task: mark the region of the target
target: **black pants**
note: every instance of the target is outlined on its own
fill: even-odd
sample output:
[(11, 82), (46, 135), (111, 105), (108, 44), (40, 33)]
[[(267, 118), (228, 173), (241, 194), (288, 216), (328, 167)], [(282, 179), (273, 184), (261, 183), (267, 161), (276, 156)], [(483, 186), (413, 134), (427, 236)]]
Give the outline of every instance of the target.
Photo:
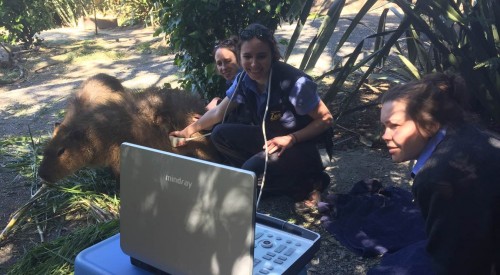
[[(286, 150), (279, 158), (276, 153), (269, 155), (264, 191), (281, 190), (287, 190), (291, 188), (297, 192), (311, 192), (314, 183), (312, 179), (321, 178), (320, 176), (324, 168), (322, 164), (321, 158), (314, 142), (299, 142)], [(263, 174), (265, 165), (265, 152), (263, 148), (264, 140), (260, 125), (256, 126), (240, 124), (223, 123), (216, 126), (212, 131), (211, 138), (218, 151), (222, 154), (230, 165), (254, 172), (259, 177)]]

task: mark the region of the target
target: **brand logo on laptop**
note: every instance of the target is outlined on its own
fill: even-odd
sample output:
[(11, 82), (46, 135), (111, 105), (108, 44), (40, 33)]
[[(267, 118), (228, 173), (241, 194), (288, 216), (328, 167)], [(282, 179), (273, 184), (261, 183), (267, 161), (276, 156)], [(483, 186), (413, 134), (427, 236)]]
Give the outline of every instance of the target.
[(188, 188), (189, 189), (191, 188), (192, 184), (192, 182), (184, 180), (181, 178), (173, 177), (175, 176), (166, 175), (165, 178), (166, 181), (169, 182), (177, 183), (178, 184)]

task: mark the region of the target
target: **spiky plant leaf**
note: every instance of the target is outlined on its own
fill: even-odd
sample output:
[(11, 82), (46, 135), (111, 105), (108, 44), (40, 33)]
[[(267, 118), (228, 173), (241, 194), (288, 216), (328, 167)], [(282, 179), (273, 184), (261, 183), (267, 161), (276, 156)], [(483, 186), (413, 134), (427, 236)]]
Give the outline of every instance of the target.
[(335, 0), (329, 9), (327, 14), (320, 27), (315, 37), (311, 43), (303, 58), (300, 69), (307, 71), (313, 68), (322, 53), (328, 42), (336, 26), (340, 16), (340, 14), (345, 4), (345, 0)]
[(286, 49), (284, 56), (284, 61), (286, 62), (295, 46), (298, 39), (305, 23), (310, 12), (314, 0), (306, 0), (303, 7), (302, 11), (297, 22), (297, 24), (293, 34)]

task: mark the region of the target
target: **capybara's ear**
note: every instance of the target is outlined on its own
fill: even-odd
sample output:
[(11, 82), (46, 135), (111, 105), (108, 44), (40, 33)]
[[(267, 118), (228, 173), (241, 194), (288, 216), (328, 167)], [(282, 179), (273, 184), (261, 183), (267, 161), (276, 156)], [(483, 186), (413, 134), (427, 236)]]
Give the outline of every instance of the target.
[(52, 134), (53, 138), (57, 133), (61, 124), (61, 122), (55, 122), (54, 124), (53, 135)]

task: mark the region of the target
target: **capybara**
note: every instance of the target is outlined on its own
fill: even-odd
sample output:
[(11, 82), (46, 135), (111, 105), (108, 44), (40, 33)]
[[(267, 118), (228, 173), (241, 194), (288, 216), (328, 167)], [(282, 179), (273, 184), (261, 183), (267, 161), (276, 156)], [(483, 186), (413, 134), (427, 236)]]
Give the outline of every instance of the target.
[(184, 128), (205, 110), (202, 101), (195, 96), (179, 90), (169, 89), (150, 89), (143, 92), (134, 92), (126, 91), (119, 81), (114, 77), (104, 74), (98, 74), (86, 80), (70, 101), (66, 109), (66, 114), (63, 121), (55, 127), (52, 138), (46, 145), (38, 172), (42, 179), (49, 182), (55, 182), (71, 174), (84, 167), (110, 167), (116, 179), (119, 180), (120, 145), (124, 142), (129, 142), (171, 152), (217, 162), (219, 161), (219, 156), (209, 139), (203, 137), (188, 142), (186, 146), (178, 147), (172, 147), (167, 134), (174, 130)]

